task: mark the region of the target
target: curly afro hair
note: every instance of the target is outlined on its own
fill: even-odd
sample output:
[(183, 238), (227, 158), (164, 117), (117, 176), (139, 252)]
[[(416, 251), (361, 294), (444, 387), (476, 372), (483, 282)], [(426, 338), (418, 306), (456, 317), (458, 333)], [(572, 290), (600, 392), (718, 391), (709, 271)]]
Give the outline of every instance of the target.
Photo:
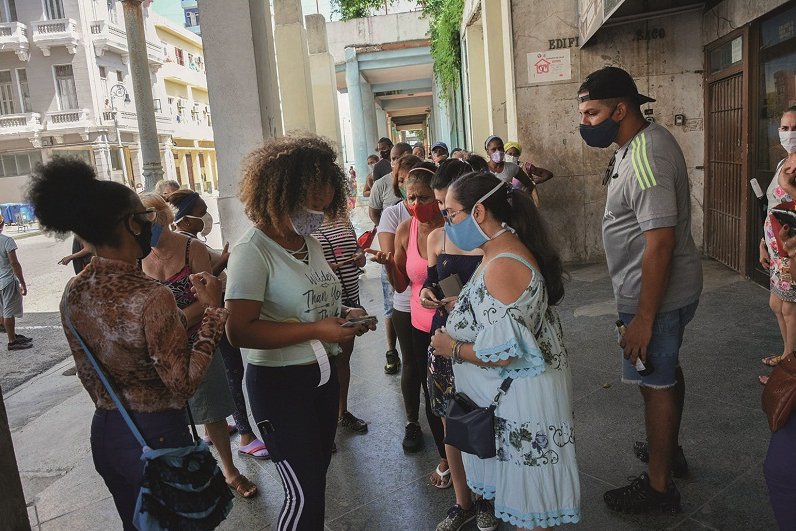
[(251, 152), (245, 160), (240, 185), (240, 197), (246, 214), (254, 223), (277, 227), (286, 214), (294, 212), (303, 205), (307, 197), (319, 193), (326, 185), (333, 189), (333, 199), (324, 213), (331, 219), (337, 219), (346, 215), (348, 194), (344, 172), (336, 161), (337, 154), (328, 140), (310, 133), (301, 133), (271, 139)]
[(110, 181), (98, 180), (94, 168), (79, 159), (66, 157), (57, 157), (46, 164), (37, 166), (34, 170), (26, 196), (27, 201), (31, 203), (42, 228), (46, 231), (58, 234), (73, 232), (85, 241), (95, 245), (117, 245), (119, 241), (117, 231), (117, 224), (126, 212), (130, 212), (138, 201), (135, 193), (129, 188), (119, 183)]

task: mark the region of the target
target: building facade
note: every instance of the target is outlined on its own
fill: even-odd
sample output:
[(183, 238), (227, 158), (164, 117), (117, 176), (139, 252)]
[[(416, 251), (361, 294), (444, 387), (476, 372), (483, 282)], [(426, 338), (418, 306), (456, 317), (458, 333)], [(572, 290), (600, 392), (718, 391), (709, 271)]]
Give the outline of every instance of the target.
[(181, 0), (181, 6), (184, 12), (185, 18), (185, 28), (197, 35), (201, 35), (200, 22), (200, 17), (198, 5), (196, 0)]
[(796, 102), (796, 2), (781, 0), (714, 0), (706, 2), (687, 0), (556, 0), (466, 0), (460, 34), (462, 38), (464, 121), (469, 146), (482, 153), (485, 136), (495, 133), (522, 142), (524, 159), (553, 171), (556, 179), (539, 187), (543, 210), (567, 261), (593, 261), (603, 259), (601, 228), (606, 194), (600, 181), (613, 151), (587, 148), (578, 134), (577, 89), (587, 74), (609, 64), (622, 67), (633, 75), (641, 92), (658, 100), (642, 107), (646, 117), (667, 127), (675, 135), (685, 154), (691, 186), (692, 224), (694, 238), (707, 254), (746, 276), (765, 278), (757, 269), (757, 248), (761, 233), (761, 208), (748, 181), (755, 177), (765, 191), (784, 152), (780, 149), (776, 129), (782, 110)]
[[(99, 176), (140, 188), (142, 162), (139, 150), (137, 118), (129, 69), (129, 58), (121, 1), (114, 0), (0, 0), (0, 152), (0, 203), (22, 203), (31, 168), (36, 164), (60, 156), (77, 156), (94, 165)], [(188, 186), (203, 191), (215, 189), (214, 157), (206, 149), (212, 149), (212, 132), (207, 125), (210, 119), (201, 52), (201, 41), (194, 35), (145, 9), (145, 26), (148, 55), (165, 178), (178, 178)], [(196, 154), (186, 161), (182, 147), (194, 148)], [(182, 65), (177, 60), (178, 50), (185, 50)], [(186, 87), (198, 86), (196, 95)], [(187, 79), (181, 85), (173, 79)]]

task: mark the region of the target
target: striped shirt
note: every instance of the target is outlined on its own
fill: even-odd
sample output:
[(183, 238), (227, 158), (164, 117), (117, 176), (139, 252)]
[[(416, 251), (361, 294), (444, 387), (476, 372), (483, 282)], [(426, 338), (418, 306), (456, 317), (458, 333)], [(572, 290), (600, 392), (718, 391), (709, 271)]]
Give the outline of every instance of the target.
[[(325, 222), (317, 231), (312, 234), (321, 244), (327, 262), (331, 265), (347, 260), (359, 250), (353, 226), (349, 220), (341, 220), (339, 221)], [(343, 302), (359, 305), (359, 281), (360, 269), (352, 260), (343, 264), (335, 271), (341, 283), (343, 292), (342, 297)]]

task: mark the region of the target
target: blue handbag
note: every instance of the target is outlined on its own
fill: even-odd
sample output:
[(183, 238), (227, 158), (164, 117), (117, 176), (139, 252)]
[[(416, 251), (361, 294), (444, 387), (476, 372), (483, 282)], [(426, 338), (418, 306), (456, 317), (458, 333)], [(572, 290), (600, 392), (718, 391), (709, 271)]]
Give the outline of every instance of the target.
[(132, 433), (142, 448), (141, 460), (146, 464), (133, 518), (133, 524), (139, 531), (160, 530), (201, 531), (215, 529), (226, 517), (231, 509), (233, 496), (217, 463), (205, 442), (198, 435), (190, 409), (186, 405), (195, 445), (176, 448), (153, 449), (148, 445), (119, 398), (101, 367), (73, 325), (69, 313), (64, 304), (63, 311), (67, 324), (81, 346)]

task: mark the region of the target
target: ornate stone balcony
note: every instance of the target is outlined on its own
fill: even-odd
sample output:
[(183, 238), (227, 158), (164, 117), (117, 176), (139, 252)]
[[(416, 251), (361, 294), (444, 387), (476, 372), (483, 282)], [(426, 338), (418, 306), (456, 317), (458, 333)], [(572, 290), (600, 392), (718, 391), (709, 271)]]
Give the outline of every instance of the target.
[(88, 109), (73, 109), (75, 110), (53, 111), (46, 113), (46, 130), (53, 133), (64, 132), (78, 132), (84, 140), (88, 140), (88, 131), (92, 124), (90, 118), (90, 114)]
[(26, 25), (18, 22), (2, 22), (0, 25), (0, 52), (9, 51), (14, 51), (21, 61), (27, 61), (29, 58), (29, 50), (28, 31)]
[(26, 135), (38, 133), (42, 128), (40, 113), (22, 113), (20, 114), (0, 115), (0, 136), (11, 135)]
[(76, 21), (72, 19), (64, 18), (66, 19), (58, 19), (32, 22), (33, 44), (39, 47), (45, 56), (50, 56), (50, 51), (52, 47), (65, 46), (70, 54), (75, 54), (78, 45), (80, 41), (80, 35)]
[(126, 64), (129, 58), (127, 38), (125, 30), (105, 20), (99, 20), (91, 23), (90, 29), (95, 52), (98, 57), (102, 57), (106, 51), (111, 51), (120, 55), (123, 63)]

